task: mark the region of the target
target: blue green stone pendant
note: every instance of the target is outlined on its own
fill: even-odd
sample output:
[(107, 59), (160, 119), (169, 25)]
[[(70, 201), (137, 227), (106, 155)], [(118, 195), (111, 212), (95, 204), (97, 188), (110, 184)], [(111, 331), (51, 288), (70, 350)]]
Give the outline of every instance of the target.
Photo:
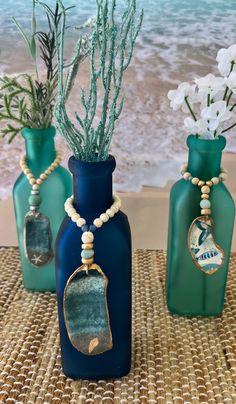
[[(87, 231), (87, 225), (85, 230), (82, 235), (82, 250), (81, 254), (82, 260), (82, 265), (72, 274), (68, 280), (64, 290), (63, 308), (66, 327), (68, 335), (72, 345), (80, 352), (86, 355), (98, 355), (110, 350), (113, 346), (108, 307), (107, 300), (107, 293), (108, 279), (100, 267), (94, 263), (93, 234), (91, 231)], [(89, 227), (94, 229), (94, 226)]]
[(38, 268), (44, 266), (50, 262), (53, 258), (52, 235), (50, 226), (50, 222), (48, 217), (39, 212), (39, 208), (41, 201), (40, 195), (38, 190), (32, 190), (29, 198), (30, 210), (25, 216), (24, 235), (24, 240), (25, 254), (30, 263), (34, 266)]
[(112, 336), (110, 326), (106, 292), (107, 291), (108, 279), (98, 265), (94, 264), (90, 266), (82, 265), (70, 277), (65, 288), (64, 295), (64, 314), (65, 322), (69, 338), (73, 346), (80, 352), (86, 355), (96, 355), (101, 354), (112, 348)]

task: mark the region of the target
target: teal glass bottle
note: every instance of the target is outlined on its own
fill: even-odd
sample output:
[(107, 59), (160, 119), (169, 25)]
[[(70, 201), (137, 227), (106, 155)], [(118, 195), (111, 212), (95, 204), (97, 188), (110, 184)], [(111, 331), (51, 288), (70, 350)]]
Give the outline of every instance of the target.
[[(194, 185), (189, 181), (181, 179), (172, 187), (170, 195), (169, 228), (168, 235), (167, 270), (166, 288), (167, 306), (171, 313), (180, 315), (203, 316), (220, 316), (224, 306), (224, 299), (230, 255), (232, 237), (234, 225), (235, 209), (234, 201), (225, 185), (221, 182), (211, 188), (210, 197), (213, 223), (214, 223), (213, 231), (214, 241), (224, 250), (225, 258), (224, 265), (211, 275), (205, 273), (199, 269), (193, 261), (188, 246), (188, 235), (189, 229), (194, 219), (201, 215), (200, 203), (201, 199), (201, 192), (198, 186)], [(226, 144), (226, 139), (222, 136), (215, 140), (198, 139), (191, 134), (186, 141), (189, 148), (188, 170), (193, 176), (205, 181), (218, 176), (220, 172), (222, 152)]]
[[(47, 264), (40, 267), (34, 266), (28, 259), (25, 253), (24, 239), (25, 225), (25, 216), (30, 211), (29, 202), (29, 197), (32, 189), (25, 175), (21, 173), (14, 186), (13, 193), (18, 240), (20, 252), (24, 285), (26, 289), (34, 291), (55, 291), (56, 286), (55, 277), (55, 263), (53, 257)], [(52, 239), (52, 251), (55, 252), (55, 242), (58, 230), (65, 216), (64, 207), (64, 203), (67, 197), (71, 195), (72, 191), (72, 182), (70, 173), (59, 165), (40, 186), (40, 194), (42, 201), (39, 210), (49, 219)], [(55, 128), (51, 127), (46, 129), (36, 129), (26, 128), (22, 131), (22, 135), (25, 140), (27, 165), (32, 172), (35, 178), (38, 178), (50, 165), (54, 160), (56, 156), (55, 143), (54, 145)]]

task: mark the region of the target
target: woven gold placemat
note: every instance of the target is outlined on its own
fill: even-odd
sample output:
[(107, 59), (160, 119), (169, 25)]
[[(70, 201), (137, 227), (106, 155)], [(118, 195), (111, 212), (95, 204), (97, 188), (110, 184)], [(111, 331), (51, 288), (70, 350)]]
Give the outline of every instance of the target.
[(19, 256), (18, 250), (13, 248), (0, 248), (0, 377), (0, 402), (9, 404), (18, 403), (44, 403), (94, 403), (99, 404), (152, 403), (192, 403), (236, 403), (236, 256), (232, 256), (228, 283), (227, 298), (223, 316), (217, 319), (203, 318), (183, 318), (170, 315), (166, 309), (164, 294), (165, 255), (163, 252), (138, 250), (134, 253), (133, 270), (133, 365), (129, 375), (121, 379), (105, 381), (73, 381), (65, 377), (61, 371), (56, 302), (55, 294), (30, 293), (25, 291), (22, 286)]

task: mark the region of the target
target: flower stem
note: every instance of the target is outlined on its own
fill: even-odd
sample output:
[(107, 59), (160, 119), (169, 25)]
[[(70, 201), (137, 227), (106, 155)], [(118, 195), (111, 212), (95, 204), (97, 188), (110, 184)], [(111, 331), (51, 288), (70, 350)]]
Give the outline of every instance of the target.
[(236, 103), (234, 104), (233, 104), (229, 110), (231, 111), (229, 112), (233, 111), (234, 107), (235, 109)]
[(209, 108), (210, 104), (210, 94), (208, 94), (207, 99), (207, 105)]
[(188, 97), (185, 97), (185, 101), (188, 108), (195, 122), (197, 121), (197, 119), (188, 101)]
[(226, 105), (228, 106), (233, 93), (233, 91), (230, 91), (230, 93), (228, 97)]
[[(223, 99), (225, 102), (229, 88), (228, 85), (225, 90), (224, 96)], [(233, 60), (231, 63), (231, 66), (230, 71), (227, 77), (230, 75), (233, 70), (234, 64), (235, 64)], [(228, 106), (228, 103), (232, 95), (233, 94), (230, 94), (227, 104)]]
[(225, 101), (227, 96), (228, 90), (228, 88), (229, 90), (228, 85), (225, 90), (224, 96), (223, 97), (223, 101)]
[(228, 131), (234, 127), (236, 126), (236, 123), (234, 123), (234, 124), (227, 128), (222, 131), (222, 133), (224, 133)]

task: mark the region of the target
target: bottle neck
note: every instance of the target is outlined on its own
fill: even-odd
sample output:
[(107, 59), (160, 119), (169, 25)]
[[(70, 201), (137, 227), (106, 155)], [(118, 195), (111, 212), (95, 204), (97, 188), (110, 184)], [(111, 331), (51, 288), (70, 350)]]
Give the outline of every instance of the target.
[(39, 130), (35, 131), (34, 129), (23, 132), (23, 136), (25, 140), (26, 156), (26, 161), (29, 168), (37, 179), (50, 165), (55, 159), (56, 153), (54, 139), (55, 132), (51, 130), (53, 128), (49, 128), (49, 130), (43, 129), (41, 135)]
[(206, 181), (211, 179), (213, 177), (218, 177), (221, 169), (221, 162), (222, 154), (221, 152), (213, 153), (200, 152), (196, 150), (190, 150), (189, 153), (188, 167), (188, 171), (190, 172), (193, 177), (197, 177), (202, 180)]
[(97, 179), (79, 176), (73, 178), (74, 200), (74, 204), (75, 208), (79, 214), (87, 220), (93, 220), (101, 215), (99, 214), (105, 213), (107, 209), (109, 209), (113, 202), (112, 183), (112, 176), (110, 176), (95, 178)]
[(112, 173), (115, 167), (115, 159), (111, 156), (107, 161), (91, 163), (87, 162), (80, 162), (73, 157), (69, 161), (69, 167), (73, 175), (73, 184), (74, 206), (78, 213), (86, 220), (88, 225), (92, 224), (93, 220), (98, 217), (108, 209), (109, 209), (113, 202)]
[(209, 180), (213, 177), (217, 177), (221, 170), (221, 166), (222, 152), (225, 146), (226, 142), (225, 138), (221, 136), (221, 137), (215, 140), (202, 140), (190, 135), (188, 138), (187, 143), (189, 147), (188, 170), (191, 174), (193, 176), (205, 181)]

